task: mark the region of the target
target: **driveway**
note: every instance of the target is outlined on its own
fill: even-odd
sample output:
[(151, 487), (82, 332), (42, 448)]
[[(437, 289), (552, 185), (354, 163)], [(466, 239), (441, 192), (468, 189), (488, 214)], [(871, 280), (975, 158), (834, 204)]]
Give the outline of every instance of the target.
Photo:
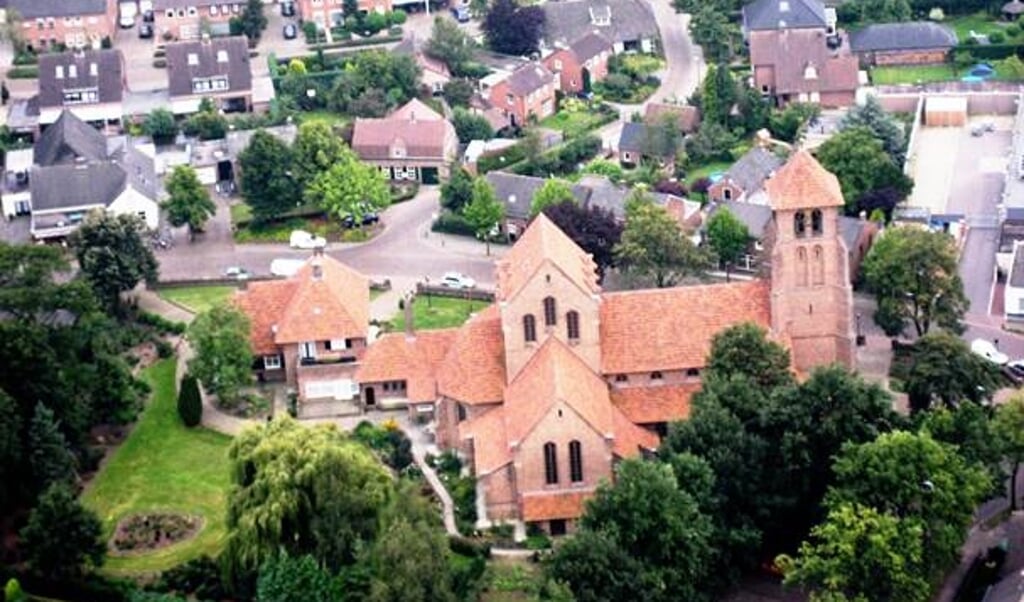
[(135, 26), (129, 29), (117, 28), (114, 39), (114, 47), (122, 51), (124, 57), (128, 89), (133, 92), (148, 92), (161, 89), (166, 89), (168, 85), (168, 78), (166, 69), (153, 66), (154, 59), (155, 39), (139, 39), (138, 34), (139, 25), (142, 21), (141, 17), (137, 17)]
[[(259, 56), (253, 63), (253, 75), (264, 75), (268, 74), (267, 56), (272, 52), (279, 58), (293, 57), (310, 54), (305, 43), (305, 38), (301, 30), (297, 17), (286, 17), (282, 16), (280, 7), (277, 3), (265, 5), (264, 13), (268, 19), (268, 26), (262, 35), (257, 48)], [(284, 38), (283, 29), (286, 23), (294, 23), (298, 29), (298, 34), (296, 38), (289, 40)]]
[[(487, 257), (483, 244), (465, 238), (429, 232), (429, 227), (434, 214), (439, 211), (439, 191), (437, 187), (423, 187), (415, 199), (390, 207), (382, 216), (386, 228), (376, 238), (364, 244), (331, 244), (327, 254), (374, 278), (396, 278), (420, 280), (427, 276), (436, 278), (447, 271), (460, 271), (472, 277), (487, 288), (494, 283), (494, 260), (506, 249), (492, 245), (492, 256)], [(234, 244), (230, 236), (230, 220), (226, 201), (218, 198), (218, 212), (202, 238), (189, 244), (183, 231), (175, 232), (175, 247), (158, 252), (161, 280), (218, 278), (228, 266), (240, 266), (257, 275), (268, 275), (271, 261), (277, 258), (306, 258), (310, 252), (291, 249), (282, 244)]]

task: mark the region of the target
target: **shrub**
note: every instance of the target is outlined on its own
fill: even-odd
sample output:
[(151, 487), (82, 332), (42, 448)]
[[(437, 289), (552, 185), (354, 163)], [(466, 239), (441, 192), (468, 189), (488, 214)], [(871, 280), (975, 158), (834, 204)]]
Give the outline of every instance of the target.
[(661, 180), (655, 184), (654, 189), (658, 192), (666, 194), (670, 194), (675, 196), (684, 197), (687, 195), (687, 190), (685, 184), (677, 180)]
[(1002, 32), (996, 31), (988, 34), (989, 41), (993, 44), (1000, 44), (1004, 42), (1006, 38), (1005, 34)]
[(1012, 24), (1007, 26), (1005, 30), (1007, 37), (1012, 38), (1016, 38), (1021, 32), (1021, 27), (1016, 24)]
[(407, 19), (406, 13), (403, 10), (397, 9), (390, 13), (389, 19), (390, 25), (401, 25), (405, 23)]
[(174, 354), (174, 347), (167, 341), (163, 339), (157, 339), (154, 344), (156, 349), (157, 354), (160, 359), (166, 359), (172, 357)]
[(196, 426), (200, 423), (202, 415), (202, 402), (196, 378), (192, 374), (188, 373), (182, 378), (178, 399), (178, 412), (185, 426), (190, 427)]
[(475, 236), (475, 230), (472, 225), (468, 223), (462, 215), (447, 211), (443, 211), (431, 226), (431, 231), (451, 234), (469, 236)]
[(4, 600), (7, 602), (22, 602), (27, 599), (23, 591), (18, 580), (14, 578), (10, 578), (7, 582), (4, 589)]
[(23, 66), (18, 66), (8, 70), (7, 75), (9, 79), (33, 79), (38, 78), (38, 66), (34, 65), (25, 65)]
[(160, 315), (144, 311), (140, 311), (136, 317), (136, 321), (144, 325), (150, 326), (163, 334), (174, 334), (179, 335), (184, 333), (187, 327), (185, 323), (167, 319)]
[(489, 543), (477, 541), (467, 537), (455, 535), (449, 537), (449, 549), (454, 553), (473, 558), (477, 557), (484, 558), (490, 558), (491, 554), (491, 547)]
[(201, 600), (220, 600), (226, 598), (227, 594), (222, 583), (220, 565), (214, 560), (208, 556), (202, 556), (176, 566), (163, 572), (153, 586), (154, 590), (162, 592), (177, 592), (183, 594), (190, 594)]
[(412, 446), (411, 442), (407, 435), (400, 429), (396, 429), (387, 431), (387, 436), (391, 449), (386, 461), (389, 466), (397, 471), (402, 471), (413, 463)]

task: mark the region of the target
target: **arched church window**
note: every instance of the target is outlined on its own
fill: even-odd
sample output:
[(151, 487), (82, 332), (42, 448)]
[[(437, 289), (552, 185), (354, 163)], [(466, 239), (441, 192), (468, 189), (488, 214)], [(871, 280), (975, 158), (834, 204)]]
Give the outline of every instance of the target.
[(808, 282), (808, 271), (807, 252), (805, 247), (798, 247), (796, 254), (797, 258), (796, 265), (796, 278), (798, 286), (807, 286)]
[(813, 235), (818, 236), (823, 233), (823, 215), (821, 210), (816, 209), (811, 212), (811, 226)]
[(813, 250), (812, 265), (812, 285), (823, 285), (825, 280), (824, 254), (823, 249), (820, 245), (816, 245)]
[(806, 232), (806, 216), (804, 212), (800, 211), (795, 214), (794, 219), (794, 232), (796, 237), (801, 237), (805, 236)]

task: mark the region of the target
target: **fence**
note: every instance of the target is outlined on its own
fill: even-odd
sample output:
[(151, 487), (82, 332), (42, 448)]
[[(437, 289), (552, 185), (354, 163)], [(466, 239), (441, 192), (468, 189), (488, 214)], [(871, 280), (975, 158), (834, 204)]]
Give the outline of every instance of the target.
[(421, 283), (417, 283), (416, 290), (416, 295), (425, 295), (442, 297), (457, 298), (489, 302), (493, 302), (495, 297), (493, 292), (476, 288), (464, 289), (459, 289), (435, 285)]

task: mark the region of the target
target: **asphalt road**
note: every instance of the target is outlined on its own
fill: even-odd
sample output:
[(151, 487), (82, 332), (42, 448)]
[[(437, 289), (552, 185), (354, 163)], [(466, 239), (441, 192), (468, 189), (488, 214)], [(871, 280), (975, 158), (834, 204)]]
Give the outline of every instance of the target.
[[(328, 246), (327, 254), (373, 278), (396, 278), (420, 280), (425, 277), (438, 278), (446, 271), (458, 271), (473, 277), (482, 286), (491, 286), (494, 280), (494, 259), (504, 250), (501, 246), (493, 249), (494, 256), (486, 256), (484, 245), (464, 238), (429, 232), (429, 225), (439, 208), (439, 191), (437, 187), (423, 187), (415, 199), (391, 207), (382, 214), (385, 230), (368, 243), (354, 244), (335, 243)], [(289, 249), (285, 244), (236, 244), (232, 241), (227, 200), (218, 197), (218, 213), (207, 227), (207, 232), (194, 242), (189, 243), (184, 230), (175, 231), (173, 248), (157, 251), (161, 280), (182, 280), (219, 278), (228, 266), (239, 266), (256, 275), (268, 275), (271, 261), (278, 258), (303, 258), (309, 256), (309, 251)]]

